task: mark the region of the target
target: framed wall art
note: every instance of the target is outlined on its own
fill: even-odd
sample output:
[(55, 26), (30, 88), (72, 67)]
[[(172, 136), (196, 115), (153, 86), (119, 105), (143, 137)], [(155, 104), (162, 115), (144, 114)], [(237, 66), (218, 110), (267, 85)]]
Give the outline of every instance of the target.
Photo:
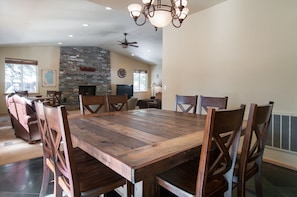
[(56, 70), (42, 70), (42, 86), (47, 87), (52, 86), (56, 86)]

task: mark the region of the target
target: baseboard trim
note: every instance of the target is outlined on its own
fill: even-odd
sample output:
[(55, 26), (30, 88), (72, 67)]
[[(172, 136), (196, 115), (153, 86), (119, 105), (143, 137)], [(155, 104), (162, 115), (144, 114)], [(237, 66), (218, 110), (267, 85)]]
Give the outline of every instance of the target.
[(289, 165), (278, 161), (267, 158), (263, 158), (263, 161), (269, 163), (282, 167), (292, 170), (297, 171), (297, 167), (295, 166)]

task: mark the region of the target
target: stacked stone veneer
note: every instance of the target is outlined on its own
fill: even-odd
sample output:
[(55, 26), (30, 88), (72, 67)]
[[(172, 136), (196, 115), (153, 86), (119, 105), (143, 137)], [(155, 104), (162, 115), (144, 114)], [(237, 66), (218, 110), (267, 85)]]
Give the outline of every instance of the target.
[(101, 48), (97, 47), (61, 47), (60, 58), (59, 86), (59, 90), (62, 91), (62, 103), (69, 110), (79, 109), (79, 101), (78, 97), (79, 93), (79, 86), (96, 86), (96, 95), (111, 94), (110, 54), (110, 52)]

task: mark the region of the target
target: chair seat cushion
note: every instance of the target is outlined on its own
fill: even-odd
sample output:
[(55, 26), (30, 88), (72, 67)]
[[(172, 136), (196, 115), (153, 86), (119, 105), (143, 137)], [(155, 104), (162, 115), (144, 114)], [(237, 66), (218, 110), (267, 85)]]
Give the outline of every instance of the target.
[[(167, 171), (159, 175), (158, 174), (157, 181), (165, 182), (164, 183), (170, 188), (165, 188), (170, 191), (171, 189), (175, 190), (175, 194), (178, 190), (182, 193), (179, 194), (183, 193), (182, 190), (194, 196), (196, 192), (196, 185), (198, 169), (199, 164), (199, 160), (191, 160), (187, 162)], [(223, 194), (228, 189), (228, 185), (227, 181), (223, 178), (219, 179), (216, 179), (212, 180), (207, 183), (206, 192), (206, 196), (218, 196), (218, 194)]]
[(82, 194), (82, 196), (88, 195), (91, 193), (101, 193), (100, 191), (104, 192), (108, 190), (108, 188), (115, 188), (121, 186), (125, 184), (125, 179), (97, 160), (85, 152), (78, 148), (75, 148), (75, 149), (74, 153), (77, 167), (77, 171), (79, 179), (80, 185), (80, 190)]

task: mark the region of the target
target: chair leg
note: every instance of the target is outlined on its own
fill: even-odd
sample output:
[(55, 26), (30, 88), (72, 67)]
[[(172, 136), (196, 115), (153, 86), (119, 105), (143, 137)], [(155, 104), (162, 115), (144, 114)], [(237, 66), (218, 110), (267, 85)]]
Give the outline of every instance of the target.
[(155, 197), (160, 197), (160, 191), (161, 193), (160, 189), (161, 190), (159, 185), (158, 184), (156, 180), (155, 189)]
[(40, 192), (39, 197), (44, 197), (46, 194), (49, 182), (50, 175), (50, 171), (48, 167), (45, 165), (43, 165), (43, 175), (41, 188)]
[(58, 182), (60, 181), (58, 181), (58, 177), (55, 172), (54, 179), (55, 177), (54, 188), (54, 196), (57, 197), (62, 197), (63, 191)]
[(240, 197), (245, 197), (246, 190), (245, 192), (246, 189), (245, 184), (245, 178), (241, 178), (244, 180), (239, 180), (238, 178), (237, 187), (237, 196)]
[(262, 197), (263, 195), (262, 185), (262, 181), (261, 170), (259, 170), (257, 174), (255, 176), (255, 188), (257, 197)]

